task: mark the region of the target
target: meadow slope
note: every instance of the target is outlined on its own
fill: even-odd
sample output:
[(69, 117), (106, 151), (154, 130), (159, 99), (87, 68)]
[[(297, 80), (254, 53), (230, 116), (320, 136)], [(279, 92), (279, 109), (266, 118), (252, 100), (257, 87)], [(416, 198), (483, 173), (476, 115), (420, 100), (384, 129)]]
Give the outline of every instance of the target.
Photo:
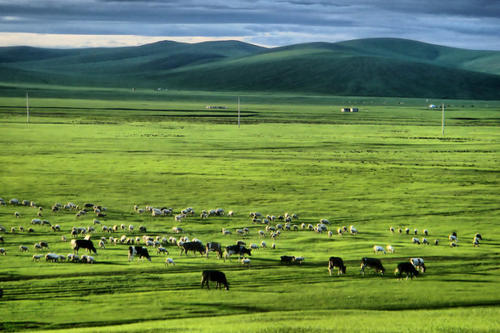
[[(61, 226), (62, 232), (52, 232), (49, 227), (29, 224), (38, 209), (11, 205), (0, 206), (0, 222), (6, 255), (0, 257), (0, 287), (5, 291), (0, 301), (1, 331), (86, 331), (153, 332), (178, 331), (223, 332), (405, 332), (418, 331), (497, 332), (500, 326), (499, 200), (500, 102), (448, 100), (446, 136), (441, 136), (441, 113), (424, 108), (431, 100), (279, 95), (258, 96), (242, 93), (242, 127), (236, 127), (234, 95), (179, 91), (161, 94), (148, 91), (94, 90), (40, 87), (30, 101), (32, 106), (31, 123), (26, 125), (23, 94), (23, 86), (3, 86), (4, 97), (0, 98), (0, 197), (7, 201), (12, 198), (32, 200), (44, 207), (42, 218)], [(106, 216), (99, 219), (103, 225), (134, 225), (136, 231), (102, 232), (99, 225), (91, 237), (142, 236), (137, 227), (147, 226), (147, 235), (166, 237), (186, 236), (229, 245), (236, 242), (276, 244), (276, 249), (262, 248), (252, 251), (250, 268), (242, 266), (236, 258), (223, 262), (212, 253), (208, 259), (197, 255), (181, 256), (176, 246), (166, 246), (176, 265), (165, 267), (164, 257), (151, 248), (152, 262), (128, 261), (126, 244), (110, 245), (98, 250), (95, 264), (32, 262), (33, 243), (47, 240), (51, 252), (65, 255), (71, 252), (69, 242), (60, 241), (63, 234), (69, 239), (71, 226), (93, 227), (93, 213), (77, 218), (74, 211), (50, 212), (54, 202), (79, 204), (92, 203), (107, 206)], [(235, 216), (200, 218), (196, 215), (175, 223), (173, 216), (155, 217), (133, 211), (133, 204), (172, 207), (176, 212), (190, 206), (197, 212), (218, 207), (235, 211)], [(252, 211), (276, 215), (296, 212), (298, 231), (283, 231), (276, 240), (257, 236), (264, 224), (252, 222), (247, 215)], [(397, 263), (416, 256), (425, 258), (429, 271), (413, 280), (398, 280), (392, 275)], [(200, 290), (200, 271), (210, 268), (224, 270), (230, 282), (230, 291)], [(353, 225), (359, 230), (359, 235), (329, 236), (300, 228), (301, 223), (316, 225), (322, 217), (330, 221), (333, 232), (339, 227)], [(379, 256), (387, 270), (383, 278), (369, 271), (364, 277), (358, 273), (361, 257)], [(388, 227), (418, 229), (418, 238), (428, 228), (430, 241), (439, 240), (439, 246), (411, 244), (411, 235), (390, 232)], [(329, 276), (326, 265), (330, 256), (342, 256), (347, 266), (346, 276)], [(305, 256), (304, 265), (281, 265), (278, 258), (282, 255)], [(373, 254), (372, 246), (392, 244), (395, 254)], [(447, 237), (453, 230), (459, 234), (458, 247), (450, 248)], [(341, 114), (339, 108), (352, 105), (360, 107), (360, 113)], [(472, 247), (472, 236), (479, 231), (484, 238), (479, 247)], [(206, 110), (205, 105), (225, 105), (226, 110)], [(238, 235), (236, 229), (249, 227), (249, 235)], [(174, 225), (184, 228), (182, 235), (171, 232)], [(19, 226), (35, 228), (33, 233), (19, 231)], [(221, 235), (221, 227), (232, 231), (232, 235)], [(20, 245), (28, 245), (28, 253), (18, 251)]]

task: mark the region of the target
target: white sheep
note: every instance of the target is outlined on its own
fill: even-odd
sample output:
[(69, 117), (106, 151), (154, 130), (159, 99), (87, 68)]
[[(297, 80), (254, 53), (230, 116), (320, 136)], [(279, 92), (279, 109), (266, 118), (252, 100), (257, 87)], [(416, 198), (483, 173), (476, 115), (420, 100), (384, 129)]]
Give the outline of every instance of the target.
[(274, 243), (272, 243), (271, 247), (272, 249), (276, 249), (276, 244)]
[(20, 245), (19, 248), (20, 252), (28, 252), (28, 247), (23, 245)]
[(349, 230), (351, 234), (356, 235), (358, 232), (356, 228), (355, 227), (351, 225), (349, 228)]
[(373, 248), (374, 252), (377, 253), (381, 252), (385, 254), (386, 254), (386, 253), (385, 249), (381, 246), (374, 245)]
[(232, 211), (229, 211), (227, 215), (228, 217), (232, 217), (234, 214), (235, 213), (231, 210)]
[(251, 245), (250, 243), (250, 248), (253, 249), (259, 249), (259, 245), (252, 243)]
[(2, 255), (6, 255), (6, 250), (4, 248), (0, 248), (0, 254)]
[(33, 255), (32, 257), (32, 261), (37, 262), (41, 261), (40, 260), (43, 256), (44, 255), (39, 255), (40, 254), (36, 255)]
[(251, 260), (248, 258), (244, 258), (241, 260), (241, 264), (243, 265), (247, 265), (249, 268)]
[(157, 254), (169, 254), (166, 248), (162, 247), (158, 247), (157, 250)]
[(165, 266), (167, 266), (171, 264), (174, 266), (175, 266), (175, 263), (173, 259), (171, 258), (166, 258), (165, 262)]
[(395, 231), (394, 227), (390, 226), (392, 227), (389, 228), (390, 232), (394, 233)]
[(99, 247), (104, 249), (105, 247), (105, 242), (102, 240), (100, 240), (99, 243)]
[(304, 262), (305, 258), (301, 256), (299, 257), (295, 257), (294, 262), (299, 263), (297, 264), (302, 264)]
[(266, 242), (264, 241), (262, 241), (260, 245), (262, 248), (266, 248), (267, 246)]
[(421, 244), (419, 238), (413, 237), (412, 239), (412, 243), (417, 244), (421, 245), (419, 244)]
[(390, 245), (386, 245), (386, 248), (387, 252), (392, 253), (396, 252), (395, 251), (394, 248)]

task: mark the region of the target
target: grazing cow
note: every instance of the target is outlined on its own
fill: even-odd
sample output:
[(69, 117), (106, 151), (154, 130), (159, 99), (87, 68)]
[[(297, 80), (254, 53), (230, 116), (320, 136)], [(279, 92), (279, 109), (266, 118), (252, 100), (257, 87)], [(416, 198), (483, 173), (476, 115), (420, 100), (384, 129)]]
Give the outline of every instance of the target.
[(138, 246), (129, 246), (129, 252), (128, 259), (129, 261), (133, 260), (135, 255), (138, 255), (140, 260), (141, 259), (146, 258), (147, 260), (151, 262), (151, 258), (146, 247)]
[(207, 242), (206, 247), (206, 255), (207, 259), (210, 251), (211, 252), (212, 251), (217, 253), (217, 258), (219, 259), (221, 258), (223, 253), (221, 244), (217, 242)]
[(215, 281), (216, 283), (216, 289), (218, 288), (222, 289), (222, 285), (224, 285), (225, 289), (229, 291), (229, 284), (224, 273), (217, 270), (206, 270), (202, 272), (201, 287), (202, 289), (206, 283), (207, 289), (209, 289), (209, 281)]
[(295, 260), (295, 256), (288, 256), (284, 255), (286, 256), (281, 256), (281, 261), (280, 261), (281, 263), (290, 264), (294, 262)]
[(251, 249), (247, 249), (245, 246), (236, 244), (236, 245), (227, 246), (224, 255), (224, 262), (228, 257), (230, 260), (230, 256), (233, 254), (238, 254), (240, 259), (247, 254), (250, 256), (251, 256)]
[(396, 269), (395, 272), (395, 276), (396, 274), (400, 280), (402, 276), (402, 274), (406, 274), (406, 279), (411, 278), (412, 280), (414, 276), (418, 276), (419, 273), (411, 262), (403, 262), (398, 264)]
[(421, 271), (423, 274), (426, 270), (426, 267), (424, 263), (424, 259), (422, 258), (410, 258), (410, 262), (416, 269)]
[(385, 269), (382, 264), (380, 260), (375, 258), (368, 258), (364, 257), (366, 258), (362, 258), (361, 268), (361, 272), (364, 276), (364, 271), (366, 267), (374, 269), (377, 273), (380, 272), (382, 276), (383, 275), (385, 271)]
[(205, 246), (200, 242), (196, 241), (192, 241), (190, 242), (185, 242), (180, 245), (181, 251), (180, 255), (182, 255), (182, 253), (185, 253), (187, 257), (188, 254), (188, 251), (199, 252), (201, 256), (202, 255), (205, 254), (206, 248), (205, 250)]
[(76, 252), (78, 255), (78, 250), (81, 248), (83, 248), (92, 253), (93, 251), (96, 255), (97, 253), (96, 249), (94, 246), (92, 241), (83, 239), (82, 240), (78, 239), (72, 239), (71, 241), (71, 245), (75, 253)]
[(328, 267), (329, 274), (331, 277), (333, 269), (336, 267), (338, 268), (338, 275), (345, 274), (346, 272), (346, 267), (343, 262), (343, 260), (339, 257), (331, 257), (329, 258)]

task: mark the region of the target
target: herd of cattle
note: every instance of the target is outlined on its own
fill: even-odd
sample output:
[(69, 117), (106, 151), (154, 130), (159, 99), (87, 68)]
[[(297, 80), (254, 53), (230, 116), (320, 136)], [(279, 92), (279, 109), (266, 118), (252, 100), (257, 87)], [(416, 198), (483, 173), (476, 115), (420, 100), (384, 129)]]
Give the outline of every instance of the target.
[[(167, 248), (163, 247), (167, 242), (180, 248), (180, 255), (187, 255), (190, 251), (208, 257), (209, 252), (216, 252), (218, 259), (230, 259), (232, 255), (238, 255), (242, 264), (250, 265), (250, 258), (252, 249), (258, 249), (259, 245), (252, 243), (248, 249), (245, 242), (239, 241), (233, 245), (223, 246), (217, 242), (209, 242), (204, 245), (199, 239), (190, 240), (186, 237), (181, 237), (178, 241), (175, 237), (166, 238), (145, 236), (141, 237), (128, 237), (124, 235), (120, 238), (101, 237), (98, 244), (100, 248), (104, 248), (107, 242), (128, 245), (128, 261), (133, 260), (136, 256), (140, 259), (152, 260), (147, 247), (154, 247), (158, 254), (163, 253), (168, 254)], [(91, 238), (91, 233), (95, 231), (95, 227), (91, 227), (72, 227), (70, 235), (73, 239), (70, 242), (73, 252), (65, 256), (52, 253), (32, 255), (32, 261), (39, 261), (43, 258), (49, 262), (58, 262), (65, 261), (95, 264), (96, 260), (91, 254), (97, 254), (97, 250)], [(285, 214), (281, 216), (263, 215), (257, 212), (253, 212), (249, 214), (253, 223), (259, 223), (265, 225), (265, 230), (259, 230), (258, 234), (263, 237), (268, 233), (273, 242), (284, 231), (304, 229), (320, 233), (327, 232), (328, 237), (332, 237), (333, 232), (328, 230), (329, 220), (323, 219), (316, 225), (302, 223), (298, 225), (292, 222), (299, 219), (296, 214)], [(415, 277), (426, 270), (423, 258), (410, 258), (408, 262), (398, 263), (395, 271), (396, 277), (401, 278), (404, 274), (407, 279)], [(79, 218), (91, 211), (98, 217), (106, 217), (106, 208), (102, 206), (88, 203), (80, 207), (72, 203), (66, 205), (56, 204), (52, 206), (52, 213), (61, 210), (77, 210), (76, 217)], [(33, 201), (10, 199), (9, 205), (22, 205), (36, 208), (37, 218), (31, 219), (31, 224), (50, 226), (51, 230), (55, 232), (61, 231), (61, 227), (41, 219), (43, 208), (38, 206)], [(230, 289), (224, 273), (216, 270), (208, 270), (202, 272), (202, 282), (200, 286), (209, 288), (209, 281), (216, 281), (216, 287)], [(361, 275), (365, 273), (365, 268), (369, 268), (382, 275), (386, 271), (380, 259), (364, 257), (361, 261)], [(161, 208), (155, 208), (148, 206), (144, 209), (135, 206), (133, 210), (139, 214), (149, 213), (153, 216), (166, 216), (173, 215), (173, 209), (165, 207)], [(334, 269), (338, 269), (338, 275), (346, 274), (346, 267), (341, 257), (330, 257), (328, 261), (328, 271), (331, 276)], [(115, 232), (121, 230), (134, 231), (134, 226), (121, 224), (109, 227), (104, 225), (100, 226), (103, 232)], [(281, 264), (302, 264), (306, 258), (285, 255), (280, 258)], [(210, 216), (222, 216), (226, 214), (223, 209), (219, 208), (207, 211), (201, 211), (200, 218), (204, 219)], [(195, 214), (193, 208), (186, 208), (173, 217), (178, 223), (187, 217)], [(348, 232), (353, 235), (359, 234), (354, 226), (337, 228), (337, 234), (341, 236)], [(373, 249), (375, 253), (394, 253), (394, 249), (390, 244), (385, 247), (375, 245)], [(456, 247), (458, 240), (457, 232), (449, 234), (450, 247)], [(33, 245), (35, 250), (48, 249), (48, 242), (41, 241)], [(479, 234), (475, 234), (473, 241), (474, 247), (478, 246), (483, 237)], [(412, 237), (412, 243), (419, 244), (430, 244), (425, 236), (421, 243), (418, 238)], [(236, 229), (237, 234), (245, 235), (249, 232), (249, 228)], [(165, 258), (165, 265), (175, 265), (173, 258)], [(28, 246), (22, 245), (18, 247), (21, 252), (28, 252)], [(84, 249), (90, 254), (78, 256), (79, 249)], [(182, 233), (182, 228), (176, 227), (171, 229), (175, 233)], [(20, 225), (17, 230), (12, 226), (11, 232), (26, 230)], [(145, 233), (147, 227), (139, 226), (139, 231)], [(230, 230), (222, 229), (224, 235), (231, 234)], [(6, 255), (7, 251), (0, 247), (0, 254)], [(428, 229), (423, 229), (423, 235), (428, 237)], [(94, 218), (93, 225), (97, 225), (102, 223)], [(0, 232), (8, 232), (5, 228), (0, 225)], [(0, 197), (0, 205), (6, 205), (5, 201)], [(410, 235), (410, 228), (405, 228), (404, 232)], [(262, 240), (260, 247), (267, 247), (266, 243)], [(15, 211), (14, 216), (19, 219), (20, 213)], [(33, 228), (27, 228), (26, 232), (34, 232)], [(4, 243), (4, 237), (0, 235), (0, 243)], [(395, 228), (389, 227), (390, 232), (395, 233)], [(418, 230), (414, 229), (412, 236), (418, 234)], [(433, 244), (438, 245), (440, 241), (436, 239)], [(402, 234), (404, 229), (399, 228), (398, 232)], [(61, 240), (66, 241), (66, 237), (62, 235)], [(146, 246), (137, 245), (142, 241)], [(234, 216), (231, 210), (227, 215)], [(81, 235), (85, 239), (78, 239)], [(270, 247), (275, 248), (275, 243)]]

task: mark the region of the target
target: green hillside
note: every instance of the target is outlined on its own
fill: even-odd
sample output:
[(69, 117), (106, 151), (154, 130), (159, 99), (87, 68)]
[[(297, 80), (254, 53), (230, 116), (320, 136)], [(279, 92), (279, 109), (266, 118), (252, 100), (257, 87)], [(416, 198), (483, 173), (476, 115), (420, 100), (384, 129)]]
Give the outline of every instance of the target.
[(165, 41), (134, 47), (58, 50), (15, 47), (0, 48), (0, 73), (2, 82), (43, 83), (62, 85), (87, 86), (130, 87), (214, 90), (227, 91), (296, 92), (338, 95), (484, 99), (500, 99), (500, 52), (457, 49), (408, 40), (385, 38), (356, 40), (334, 43), (309, 43), (269, 49), (236, 41), (209, 42), (190, 44)]

